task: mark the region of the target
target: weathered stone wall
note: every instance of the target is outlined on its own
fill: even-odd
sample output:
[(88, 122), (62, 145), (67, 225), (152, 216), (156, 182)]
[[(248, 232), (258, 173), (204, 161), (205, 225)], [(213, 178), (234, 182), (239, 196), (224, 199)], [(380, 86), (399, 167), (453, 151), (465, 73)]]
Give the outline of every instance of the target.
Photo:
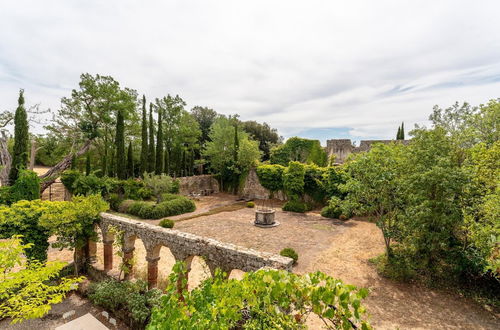
[(409, 140), (361, 140), (359, 147), (355, 147), (352, 143), (350, 139), (333, 139), (327, 141), (326, 151), (329, 157), (335, 154), (335, 163), (344, 163), (347, 158), (351, 153), (362, 152), (370, 150), (373, 144), (377, 143), (381, 143), (388, 144), (394, 142), (402, 143), (406, 145), (409, 143)]
[(198, 176), (180, 177), (178, 178), (180, 182), (180, 193), (184, 195), (195, 194), (199, 194), (204, 195), (208, 193), (218, 193), (220, 189), (219, 190), (219, 185), (216, 179), (211, 175), (196, 175)]
[[(134, 245), (137, 238), (141, 239), (147, 251), (148, 269), (148, 277), (156, 281), (155, 272), (157, 275), (157, 265), (161, 246), (167, 246), (177, 261), (186, 261), (189, 270), (193, 256), (202, 256), (213, 274), (218, 267), (229, 274), (234, 268), (244, 271), (254, 271), (264, 267), (279, 269), (291, 270), (293, 259), (269, 253), (256, 251), (196, 235), (162, 227), (102, 212), (100, 226), (103, 233), (104, 245), (112, 243), (113, 238), (110, 234), (109, 227), (113, 226), (123, 231), (125, 242), (123, 246), (124, 258), (131, 259), (133, 255)], [(105, 269), (106, 267), (106, 253), (105, 255)]]
[[(270, 192), (265, 188), (261, 185), (257, 175), (256, 170), (252, 168), (249, 172), (245, 180), (244, 186), (241, 193), (241, 197), (245, 199), (268, 199)], [(281, 200), (286, 200), (286, 197), (283, 192), (275, 192), (274, 198)]]

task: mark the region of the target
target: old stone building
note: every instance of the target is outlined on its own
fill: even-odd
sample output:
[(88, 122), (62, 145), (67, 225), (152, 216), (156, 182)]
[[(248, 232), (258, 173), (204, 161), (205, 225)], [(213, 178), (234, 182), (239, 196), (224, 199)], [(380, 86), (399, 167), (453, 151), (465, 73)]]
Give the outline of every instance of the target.
[(378, 143), (382, 143), (387, 144), (393, 142), (400, 142), (404, 144), (408, 144), (409, 140), (361, 140), (359, 146), (355, 146), (350, 139), (332, 139), (327, 141), (326, 151), (329, 157), (333, 155), (335, 156), (335, 163), (344, 163), (349, 155), (352, 153), (366, 151), (370, 150), (373, 144)]

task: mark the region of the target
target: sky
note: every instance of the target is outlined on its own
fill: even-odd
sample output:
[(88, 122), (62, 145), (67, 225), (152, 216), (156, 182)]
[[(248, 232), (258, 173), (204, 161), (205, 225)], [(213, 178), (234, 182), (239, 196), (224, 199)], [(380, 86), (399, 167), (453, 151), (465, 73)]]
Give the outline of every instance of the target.
[(187, 103), (187, 109), (197, 105), (208, 106), (223, 114), (240, 114), (241, 120), (266, 121), (285, 137), (296, 136), (325, 140), (333, 138), (350, 138), (354, 140), (394, 138), (399, 124), (404, 121), (407, 132), (415, 124), (425, 124), (434, 105), (445, 107), (464, 101), (477, 105), (500, 96), (500, 1), (424, 0), (365, 1), (221, 0), (146, 1), (116, 0), (55, 1), (18, 0), (0, 2), (0, 110), (15, 110), (19, 88), (24, 88), (27, 105), (39, 104), (42, 109), (58, 110), (62, 98), (78, 87), (80, 73), (111, 75), (123, 86), (135, 89), (150, 100), (170, 94), (179, 94)]

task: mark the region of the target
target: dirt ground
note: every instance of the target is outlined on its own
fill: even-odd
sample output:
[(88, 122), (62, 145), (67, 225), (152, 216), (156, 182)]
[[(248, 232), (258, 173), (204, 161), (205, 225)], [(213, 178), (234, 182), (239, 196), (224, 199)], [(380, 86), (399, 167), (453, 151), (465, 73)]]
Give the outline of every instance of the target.
[[(369, 321), (376, 329), (500, 329), (500, 315), (470, 300), (454, 294), (415, 285), (396, 282), (380, 277), (368, 260), (384, 252), (384, 245), (380, 230), (373, 223), (358, 219), (353, 219), (345, 222), (323, 218), (318, 213), (297, 214), (276, 210), (276, 220), (282, 224), (276, 227), (263, 229), (253, 226), (254, 209), (245, 208), (195, 218), (187, 220), (181, 219), (208, 212), (216, 207), (221, 208), (236, 202), (236, 197), (229, 195), (217, 194), (213, 196), (201, 197), (196, 203), (198, 208), (195, 212), (170, 218), (176, 220), (175, 229), (209, 237), (249, 248), (275, 253), (286, 247), (294, 248), (299, 253), (299, 261), (292, 271), (300, 274), (320, 270), (347, 283), (370, 289), (370, 295), (364, 302), (370, 316)], [(173, 257), (167, 247), (160, 251), (159, 272), (160, 287), (164, 285), (174, 263)], [(201, 258), (195, 258), (192, 270), (189, 275), (189, 287), (193, 287), (209, 274)], [(137, 240), (135, 246), (136, 277), (146, 278), (145, 250), (141, 241)], [(72, 252), (49, 249), (49, 260), (72, 260)], [(98, 267), (102, 267), (102, 244), (98, 243)], [(113, 273), (118, 274), (119, 257), (115, 257)], [(312, 320), (311, 328), (320, 329), (321, 324)], [(241, 276), (241, 272), (235, 271), (230, 275), (237, 278)], [(143, 220), (149, 223), (157, 224), (159, 220)]]

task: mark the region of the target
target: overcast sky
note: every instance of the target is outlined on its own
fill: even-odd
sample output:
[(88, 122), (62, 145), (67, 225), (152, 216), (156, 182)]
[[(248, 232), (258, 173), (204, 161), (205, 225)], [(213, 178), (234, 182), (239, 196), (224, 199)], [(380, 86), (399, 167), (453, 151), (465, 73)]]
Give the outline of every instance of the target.
[(188, 104), (188, 109), (196, 105), (208, 106), (224, 114), (239, 113), (244, 120), (266, 121), (286, 137), (297, 135), (324, 141), (328, 138), (351, 138), (355, 140), (375, 138), (393, 138), (400, 122), (404, 121), (407, 127), (425, 122), (434, 105), (447, 106), (457, 101), (478, 104), (500, 96), (500, 1), (438, 1), (368, 1), (290, 1), (185, 0), (171, 1), (84, 0), (80, 1), (1, 0), (0, 5), (0, 110), (15, 109), (19, 88), (24, 88), (28, 104), (41, 103), (42, 108), (58, 109), (61, 98), (77, 87), (82, 72), (114, 76), (123, 86), (133, 88), (150, 99), (178, 93)]

